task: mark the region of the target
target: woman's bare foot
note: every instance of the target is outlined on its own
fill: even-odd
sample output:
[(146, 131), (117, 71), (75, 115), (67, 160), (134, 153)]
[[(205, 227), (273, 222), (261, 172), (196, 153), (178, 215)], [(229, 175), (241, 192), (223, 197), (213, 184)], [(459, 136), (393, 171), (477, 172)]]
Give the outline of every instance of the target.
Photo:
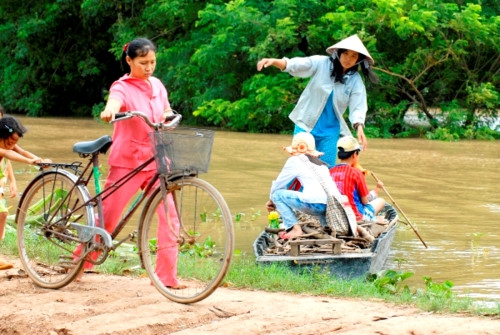
[(357, 229), (357, 231), (361, 237), (365, 239), (369, 242), (373, 242), (375, 238), (364, 228), (360, 226), (358, 226)]
[(85, 269), (83, 266), (77, 275), (74, 280), (76, 282), (81, 282), (82, 280), (82, 279)]
[(187, 288), (188, 286), (184, 284), (179, 283), (173, 286), (165, 286), (167, 287), (174, 290), (179, 290)]
[[(178, 283), (177, 284), (172, 286), (163, 284), (166, 285), (164, 286), (170, 289), (177, 290), (184, 289), (188, 287), (186, 284)], [(152, 281), (151, 280), (150, 285), (154, 285)]]
[(298, 224), (297, 224), (293, 226), (292, 230), (286, 233), (279, 235), (284, 239), (294, 239), (304, 234), (303, 233), (301, 226)]

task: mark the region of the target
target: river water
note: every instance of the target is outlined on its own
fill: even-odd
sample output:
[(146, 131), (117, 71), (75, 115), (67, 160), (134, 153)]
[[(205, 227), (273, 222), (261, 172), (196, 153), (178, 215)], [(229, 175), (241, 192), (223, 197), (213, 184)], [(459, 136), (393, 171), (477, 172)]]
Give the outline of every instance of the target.
[[(434, 282), (441, 283), (446, 280), (453, 282), (455, 292), (490, 301), (500, 301), (500, 236), (497, 231), (500, 224), (499, 168), (500, 164), (500, 142), (480, 141), (442, 142), (419, 139), (369, 139), (368, 150), (361, 153), (360, 160), (362, 166), (372, 171), (382, 180), (389, 195), (380, 193), (389, 203), (395, 203), (412, 223), (428, 246), (426, 249), (411, 228), (403, 224), (399, 225), (387, 266), (391, 268), (414, 272), (414, 276), (406, 281), (411, 287), (423, 287), (423, 276), (431, 277)], [(268, 200), (271, 181), (276, 177), (288, 156), (280, 149), (291, 142), (291, 135), (250, 134), (216, 131), (215, 141), (209, 173), (200, 176), (217, 187), (227, 201), (233, 215), (241, 214), (241, 221), (235, 222), (236, 232), (236, 249), (252, 256), (252, 242), (267, 224), (267, 214), (264, 203)], [(75, 142), (95, 139), (106, 134), (112, 134), (112, 126), (90, 119), (36, 118), (18, 117), (29, 130), (19, 143), (23, 148), (54, 161), (69, 162), (80, 160), (71, 150)], [(22, 191), (33, 175), (23, 164), (14, 163), (19, 190)], [(368, 179), (370, 188), (374, 187), (375, 179)], [(18, 200), (9, 200), (11, 206), (16, 206)]]

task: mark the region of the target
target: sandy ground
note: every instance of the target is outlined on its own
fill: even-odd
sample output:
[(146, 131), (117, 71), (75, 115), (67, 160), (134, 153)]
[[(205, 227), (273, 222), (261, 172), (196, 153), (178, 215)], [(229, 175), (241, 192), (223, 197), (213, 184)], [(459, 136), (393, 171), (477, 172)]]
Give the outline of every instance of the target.
[(500, 319), (484, 317), (468, 317), (461, 315), (441, 315), (423, 312), (414, 308), (392, 305), (384, 302), (311, 296), (220, 288), (212, 296), (196, 304), (186, 305), (171, 302), (158, 293), (146, 278), (136, 278), (86, 273), (81, 283), (73, 283), (59, 290), (48, 290), (37, 287), (24, 274), (17, 259), (12, 261), (17, 265), (12, 269), (0, 271), (0, 334), (60, 334), (239, 334), (398, 334), (500, 334)]

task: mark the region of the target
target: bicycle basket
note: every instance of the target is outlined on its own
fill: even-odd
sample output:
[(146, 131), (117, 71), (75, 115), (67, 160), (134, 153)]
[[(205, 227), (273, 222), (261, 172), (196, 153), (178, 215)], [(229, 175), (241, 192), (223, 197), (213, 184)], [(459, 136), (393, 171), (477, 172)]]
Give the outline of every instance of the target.
[(180, 128), (170, 131), (151, 132), (149, 136), (153, 146), (158, 173), (171, 173), (177, 171), (191, 170), (199, 173), (208, 172), (214, 136), (214, 131), (201, 129), (189, 128)]

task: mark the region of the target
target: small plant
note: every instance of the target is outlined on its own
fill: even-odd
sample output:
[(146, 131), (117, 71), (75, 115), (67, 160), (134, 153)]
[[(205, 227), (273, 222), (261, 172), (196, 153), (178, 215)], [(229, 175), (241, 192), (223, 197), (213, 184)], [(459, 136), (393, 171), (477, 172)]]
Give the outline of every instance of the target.
[(487, 248), (485, 248), (481, 247), (480, 243), (481, 237), (485, 235), (484, 233), (472, 233), (472, 237), (470, 242), (472, 254), (475, 257), (487, 256), (488, 252)]
[(149, 240), (149, 249), (152, 253), (156, 253), (157, 249), (158, 249), (157, 246), (157, 239), (155, 238)]
[(404, 258), (401, 258), (397, 257), (393, 259), (395, 260), (394, 261), (397, 265), (398, 270), (401, 270), (402, 266), (402, 264), (407, 263), (408, 263), (408, 260)]
[(207, 213), (206, 211), (201, 213), (200, 214), (201, 223), (202, 222), (204, 223), (207, 222)]
[(442, 310), (446, 308), (450, 308), (453, 303), (453, 295), (452, 288), (454, 285), (451, 281), (447, 280), (440, 284), (433, 281), (431, 277), (423, 276), (426, 287), (425, 291), (418, 288), (415, 295), (418, 299), (418, 304), (426, 310), (433, 311), (437, 311)]
[(278, 229), (279, 227), (280, 222), (279, 221), (279, 213), (275, 211), (271, 211), (268, 215), (269, 227), (274, 229)]
[(179, 247), (180, 252), (192, 256), (209, 257), (213, 255), (216, 243), (212, 239), (210, 235), (201, 244), (197, 242), (191, 243), (184, 243), (181, 245)]
[[(157, 239), (155, 238), (153, 238), (149, 240), (149, 252), (153, 254), (156, 254), (158, 248), (157, 247)], [(131, 248), (131, 249), (134, 253), (138, 253), (139, 251), (138, 246), (134, 244)]]
[(205, 209), (204, 212), (200, 213), (200, 216), (201, 222), (205, 223), (208, 222), (212, 221), (209, 217), (216, 221), (220, 220), (220, 219), (222, 216), (221, 210), (220, 208), (216, 208), (218, 209), (214, 212), (209, 214)]
[(251, 212), (250, 219), (250, 221), (254, 221), (258, 219), (261, 215), (261, 211), (259, 210), (255, 210), (254, 208), (250, 208)]
[(472, 238), (470, 244), (473, 251), (478, 249), (479, 247), (481, 237), (484, 236), (484, 233), (472, 233)]
[(250, 208), (250, 214), (248, 215), (249, 219), (247, 220), (243, 220), (243, 218), (247, 216), (247, 214), (243, 212), (239, 212), (234, 215), (235, 219), (235, 222), (239, 223), (243, 222), (256, 221), (261, 215), (261, 211), (259, 210), (256, 211), (254, 208)]
[(211, 214), (213, 218), (217, 221), (220, 220), (221, 216), (222, 218), (221, 210), (220, 208), (216, 208), (218, 209), (213, 213)]
[(426, 285), (426, 293), (431, 296), (438, 297), (443, 297), (448, 299), (452, 297), (453, 295), (452, 288), (454, 285), (451, 281), (447, 280), (440, 284), (434, 282), (431, 277), (424, 276), (423, 278)]
[[(380, 293), (384, 293), (395, 294), (399, 293), (401, 289), (401, 283), (408, 278), (414, 275), (414, 273), (410, 272), (397, 271), (389, 269), (378, 272), (379, 273), (374, 274), (370, 274), (368, 277), (368, 281), (372, 282), (373, 284)], [(402, 290), (409, 293), (409, 288), (405, 285)]]

